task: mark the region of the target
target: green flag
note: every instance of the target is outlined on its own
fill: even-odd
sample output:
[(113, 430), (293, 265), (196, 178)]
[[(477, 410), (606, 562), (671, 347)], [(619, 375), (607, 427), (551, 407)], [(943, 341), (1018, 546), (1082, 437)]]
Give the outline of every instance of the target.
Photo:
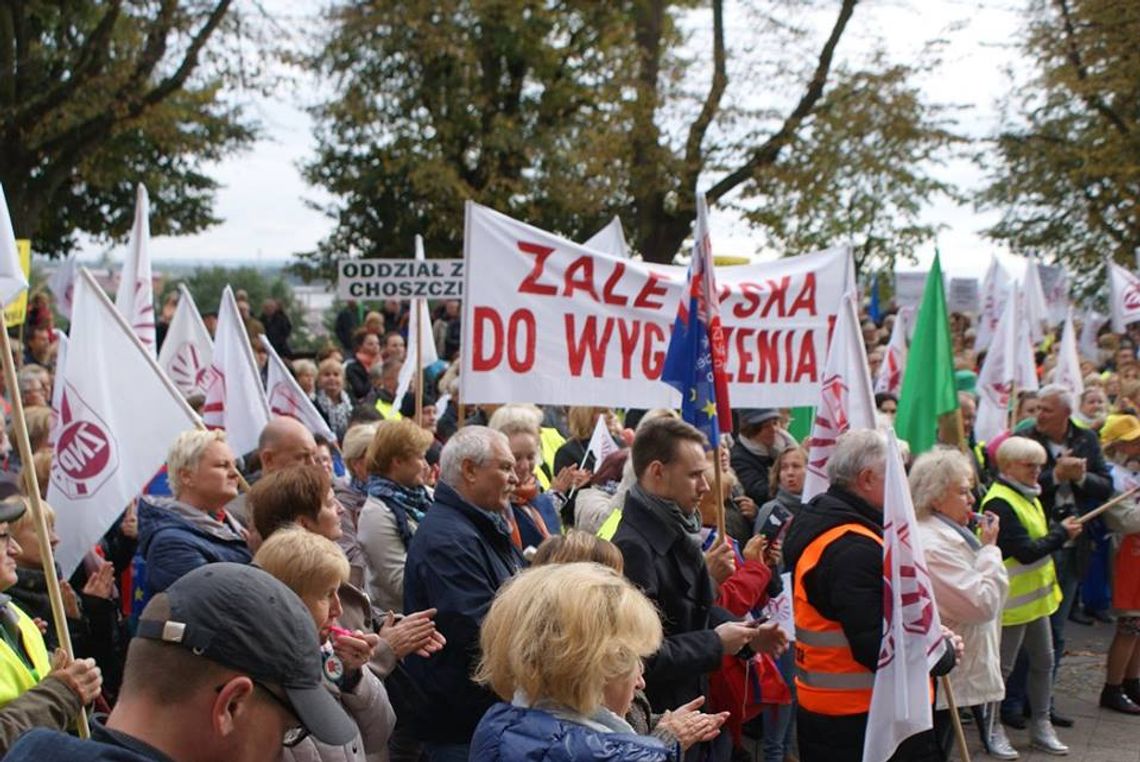
[(917, 455), (932, 448), (936, 441), (938, 417), (957, 409), (958, 405), (954, 374), (953, 355), (940, 260), (937, 253), (926, 280), (921, 304), (919, 308), (898, 403), (895, 426), (898, 436), (908, 442), (912, 453)]

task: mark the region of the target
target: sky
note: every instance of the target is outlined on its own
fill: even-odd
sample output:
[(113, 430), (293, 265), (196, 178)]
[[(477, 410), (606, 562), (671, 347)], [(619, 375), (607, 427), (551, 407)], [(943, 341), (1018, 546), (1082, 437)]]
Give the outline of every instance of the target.
[[(297, 165), (314, 152), (310, 121), (301, 98), (315, 99), (325, 95), (315, 83), (312, 90), (301, 86), (269, 98), (247, 99), (250, 114), (260, 122), (265, 136), (250, 150), (208, 168), (222, 186), (217, 195), (215, 212), (224, 222), (194, 236), (153, 238), (150, 252), (154, 260), (270, 261), (286, 261), (293, 252), (315, 248), (331, 229), (332, 222), (304, 201), (328, 202), (328, 195), (304, 183)], [(929, 100), (964, 106), (957, 128), (978, 137), (993, 133), (999, 120), (997, 102), (1010, 86), (1004, 70), (1019, 63), (1016, 42), (1024, 0), (865, 0), (858, 5), (838, 50), (839, 60), (851, 60), (867, 54), (877, 42), (884, 45), (892, 61), (912, 61), (928, 40), (941, 36), (948, 40), (940, 68), (921, 82)], [(925, 219), (948, 227), (937, 238), (947, 272), (956, 275), (981, 275), (995, 252), (1016, 271), (1020, 267), (977, 233), (996, 220), (996, 216), (941, 200), (925, 210)], [(757, 249), (757, 239), (733, 213), (712, 209), (713, 250), (719, 253), (751, 253)], [(309, 0), (264, 0), (263, 5), (287, 25), (304, 29), (305, 17), (317, 5)], [(936, 169), (938, 175), (969, 191), (980, 187), (984, 176), (979, 168), (964, 159)], [(108, 247), (84, 241), (79, 256), (86, 260), (98, 259)], [(934, 242), (917, 251), (919, 270), (928, 267), (934, 252)], [(730, 21), (726, 24), (729, 48), (745, 30)], [(823, 17), (818, 39), (822, 42), (834, 14)], [(126, 244), (111, 247), (112, 256), (121, 262)]]

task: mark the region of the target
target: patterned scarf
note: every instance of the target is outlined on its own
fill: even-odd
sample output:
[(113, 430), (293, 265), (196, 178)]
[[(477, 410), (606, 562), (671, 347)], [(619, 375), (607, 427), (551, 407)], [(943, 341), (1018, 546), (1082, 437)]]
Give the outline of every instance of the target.
[(413, 534), (409, 521), (409, 517), (417, 523), (421, 522), (430, 503), (430, 498), (425, 487), (421, 486), (408, 488), (384, 477), (369, 475), (365, 490), (368, 495), (382, 501), (392, 512), (396, 520), (398, 530), (406, 549), (410, 544)]
[(322, 388), (316, 392), (315, 403), (328, 422), (330, 427), (338, 440), (342, 438), (347, 430), (349, 421), (352, 411), (352, 404), (346, 392), (342, 391), (339, 400), (334, 403)]

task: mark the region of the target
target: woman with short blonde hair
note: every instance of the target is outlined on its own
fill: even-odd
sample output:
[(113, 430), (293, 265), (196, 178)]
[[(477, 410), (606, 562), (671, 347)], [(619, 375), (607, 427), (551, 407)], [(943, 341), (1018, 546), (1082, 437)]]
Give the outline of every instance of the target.
[(606, 759), (671, 760), (674, 750), (655, 738), (636, 735), (623, 718), (642, 679), (642, 660), (659, 649), (664, 634), (654, 605), (615, 570), (592, 562), (540, 566), (523, 572), (502, 587), (484, 620), (480, 635), (481, 657), (475, 680), (490, 686), (503, 701), (489, 709), (477, 727), (470, 748), (471, 759), (507, 759), (521, 755), (537, 759), (556, 749), (566, 759), (601, 759), (599, 748), (607, 749)]
[(177, 499), (182, 489), (182, 472), (196, 470), (206, 449), (214, 442), (226, 443), (226, 432), (219, 430), (190, 429), (179, 434), (169, 450), (166, 463), (168, 474), (168, 481), (172, 493)]

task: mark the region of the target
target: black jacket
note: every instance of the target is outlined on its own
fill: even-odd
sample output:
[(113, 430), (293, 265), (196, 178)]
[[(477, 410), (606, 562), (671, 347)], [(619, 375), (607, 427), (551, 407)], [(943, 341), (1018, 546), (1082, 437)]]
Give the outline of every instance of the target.
[[(1073, 483), (1073, 493), (1078, 514), (1092, 509), (1111, 498), (1113, 492), (1112, 479), (1095, 432), (1091, 430), (1078, 427), (1070, 421), (1064, 440), (1064, 445), (1074, 457), (1086, 458), (1086, 475), (1082, 484)], [(1050, 440), (1034, 426), (1025, 435), (1039, 442), (1046, 449), (1047, 461), (1038, 480), (1042, 490), (1040, 499), (1047, 518), (1058, 521), (1070, 512), (1057, 506), (1057, 493), (1060, 485), (1053, 480), (1053, 469), (1057, 461), (1050, 448)]]
[(672, 709), (705, 693), (707, 689), (707, 675), (720, 667), (723, 651), (719, 637), (713, 630), (718, 624), (735, 619), (730, 613), (713, 605), (713, 584), (700, 549), (631, 493), (625, 499), (621, 522), (612, 540), (623, 553), (625, 575), (659, 608), (665, 637), (660, 650), (646, 661), (646, 694), (656, 712)]
[[(372, 387), (369, 370), (354, 357), (345, 363), (344, 371), (348, 390), (355, 403), (360, 403), (371, 393)], [(378, 358), (375, 362), (381, 362)]]
[[(997, 544), (1002, 553), (1003, 558), (1013, 558), (1022, 564), (1031, 564), (1059, 549), (1068, 539), (1068, 533), (1061, 524), (1057, 523), (1052, 526), (1046, 536), (1035, 540), (1030, 538), (1028, 531), (1008, 501), (1002, 498), (996, 497), (983, 505), (985, 510), (994, 512), (999, 518), (1000, 526)], [(999, 480), (1016, 491), (1017, 488), (999, 476)], [(1048, 522), (1048, 512), (1045, 518)]]
[(755, 502), (758, 507), (770, 500), (769, 489), (770, 470), (775, 460), (775, 456), (761, 456), (747, 449), (738, 439), (733, 445), (730, 454), (730, 464), (746, 494)]

